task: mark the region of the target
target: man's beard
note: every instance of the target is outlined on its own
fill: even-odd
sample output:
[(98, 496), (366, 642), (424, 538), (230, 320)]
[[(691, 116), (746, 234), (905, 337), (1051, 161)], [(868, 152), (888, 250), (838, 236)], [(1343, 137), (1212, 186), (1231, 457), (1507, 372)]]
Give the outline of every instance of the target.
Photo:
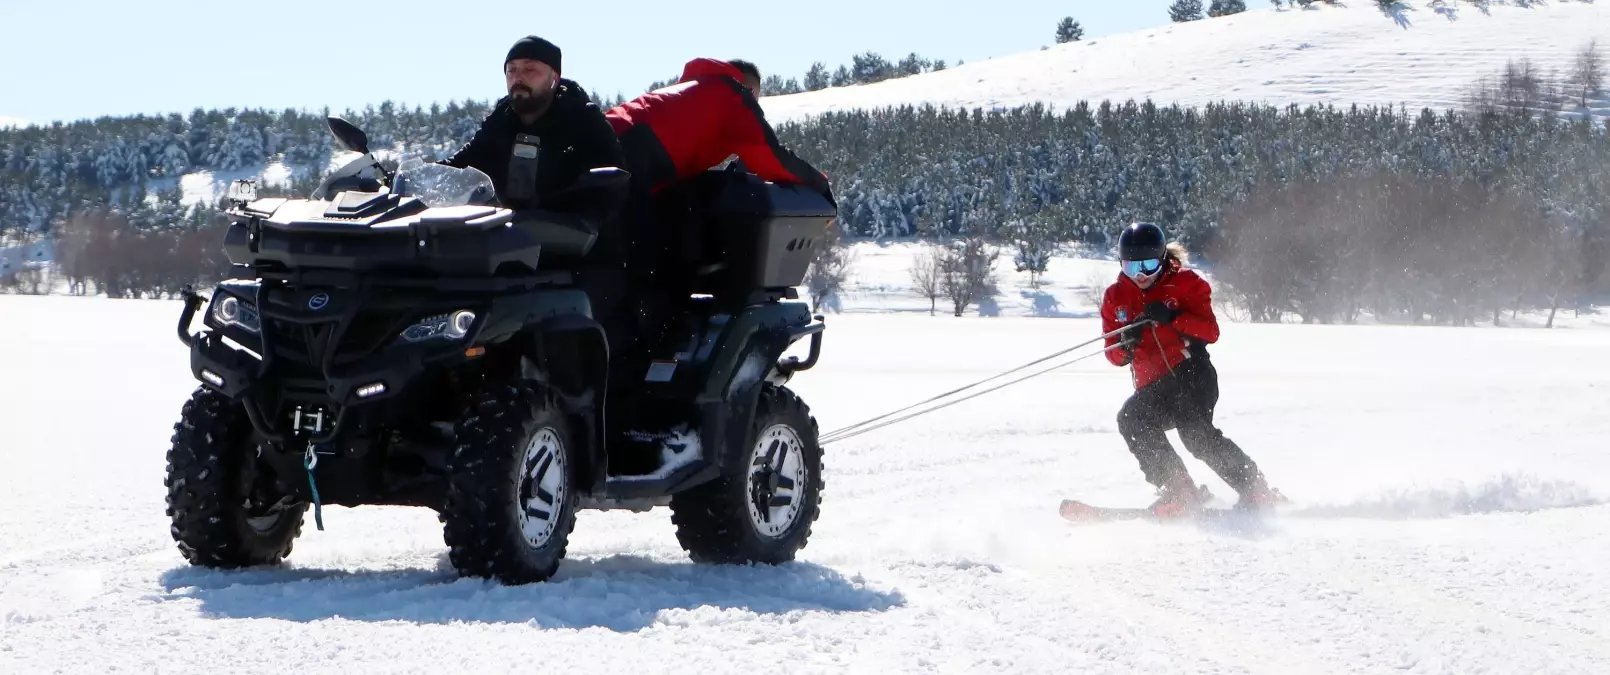
[[(510, 88), (511, 104), (512, 109), (518, 114), (525, 115), (539, 114), (545, 111), (553, 100), (554, 94), (552, 88), (539, 95), (530, 88), (523, 84), (515, 84)], [(523, 93), (525, 96), (515, 96), (516, 93)]]

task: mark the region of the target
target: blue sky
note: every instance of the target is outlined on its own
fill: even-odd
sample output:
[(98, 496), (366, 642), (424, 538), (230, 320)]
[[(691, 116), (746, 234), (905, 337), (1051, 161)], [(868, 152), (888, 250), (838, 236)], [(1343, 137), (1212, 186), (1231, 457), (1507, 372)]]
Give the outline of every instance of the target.
[(788, 3), (711, 1), (709, 13), (692, 10), (696, 2), (589, 2), (392, 0), (375, 4), (278, 0), (271, 2), (5, 0), (0, 8), (0, 116), (40, 123), (136, 113), (188, 112), (195, 107), (358, 108), (388, 99), (409, 105), (469, 99), (490, 100), (502, 95), (501, 62), (510, 44), (521, 36), (538, 33), (564, 50), (564, 75), (599, 93), (636, 95), (650, 82), (678, 75), (685, 60), (700, 56), (753, 59), (765, 72), (799, 77), (818, 59), (832, 69), (858, 52), (878, 51), (891, 60), (912, 52), (952, 64), (1036, 49), (1053, 43), (1055, 23), (1070, 14), (1086, 27), (1086, 39), (1165, 23), (1168, 0), (1066, 0), (928, 1), (804, 0)]

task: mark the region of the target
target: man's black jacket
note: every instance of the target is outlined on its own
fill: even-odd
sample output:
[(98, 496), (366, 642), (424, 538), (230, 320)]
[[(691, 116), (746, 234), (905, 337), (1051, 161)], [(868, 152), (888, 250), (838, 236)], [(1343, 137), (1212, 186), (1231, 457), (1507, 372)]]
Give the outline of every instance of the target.
[(624, 167), (624, 157), (613, 129), (597, 106), (576, 82), (562, 78), (551, 105), (535, 123), (527, 126), (512, 109), (509, 97), (500, 99), (471, 140), (455, 154), (440, 163), (459, 168), (472, 167), (488, 175), (492, 180), (502, 203), (507, 207), (519, 209), (536, 205), (527, 201), (510, 199), (508, 181), (510, 161), (517, 134), (530, 134), (540, 138), (540, 150), (533, 193), (538, 198), (564, 188), (592, 169), (603, 167)]

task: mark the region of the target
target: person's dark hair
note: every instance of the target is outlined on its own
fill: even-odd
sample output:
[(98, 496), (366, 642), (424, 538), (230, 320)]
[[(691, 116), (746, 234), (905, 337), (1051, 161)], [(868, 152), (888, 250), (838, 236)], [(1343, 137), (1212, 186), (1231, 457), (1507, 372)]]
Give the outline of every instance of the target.
[(741, 59), (733, 59), (728, 62), (742, 73), (758, 82), (762, 79), (758, 67), (752, 62)]

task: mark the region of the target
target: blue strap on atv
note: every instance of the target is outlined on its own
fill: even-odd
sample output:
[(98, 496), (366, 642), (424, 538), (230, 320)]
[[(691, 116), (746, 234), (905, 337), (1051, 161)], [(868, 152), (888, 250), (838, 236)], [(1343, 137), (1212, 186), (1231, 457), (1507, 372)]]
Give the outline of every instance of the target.
[(316, 527), (319, 531), (323, 531), (321, 503), (313, 473), (318, 461), (314, 446), (310, 442), (304, 457), (304, 465), (307, 471), (310, 488), (312, 494)]

